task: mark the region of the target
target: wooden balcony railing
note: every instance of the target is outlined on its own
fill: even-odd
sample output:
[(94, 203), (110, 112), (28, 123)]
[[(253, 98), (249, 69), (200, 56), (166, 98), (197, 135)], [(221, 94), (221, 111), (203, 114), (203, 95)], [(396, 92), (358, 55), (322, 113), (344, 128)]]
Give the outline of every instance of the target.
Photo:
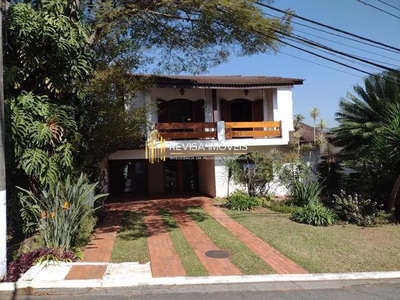
[(217, 139), (217, 122), (188, 122), (186, 123), (156, 123), (155, 128), (165, 140), (181, 140), (194, 139), (198, 140), (211, 139)]
[(276, 138), (282, 136), (281, 131), (281, 121), (275, 121), (273, 122), (226, 122), (225, 127), (226, 139), (239, 138)]

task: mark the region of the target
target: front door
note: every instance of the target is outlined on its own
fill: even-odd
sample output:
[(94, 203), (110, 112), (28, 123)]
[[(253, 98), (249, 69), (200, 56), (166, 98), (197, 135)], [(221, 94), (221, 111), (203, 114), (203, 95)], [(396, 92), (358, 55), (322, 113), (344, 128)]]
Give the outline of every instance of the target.
[(147, 179), (146, 160), (117, 160), (115, 161), (109, 161), (109, 170), (110, 194), (118, 195), (119, 194), (133, 194), (138, 195), (147, 194)]
[(184, 192), (187, 192), (198, 191), (198, 164), (197, 160), (183, 160), (182, 162), (183, 182), (183, 186)]
[(174, 160), (166, 159), (164, 166), (164, 191), (167, 193), (183, 192), (187, 192), (198, 191), (198, 164), (196, 160), (189, 159), (187, 160)]
[(178, 170), (178, 162), (179, 161), (175, 160), (166, 159), (165, 163), (164, 164), (164, 190), (166, 193), (170, 193), (179, 192)]

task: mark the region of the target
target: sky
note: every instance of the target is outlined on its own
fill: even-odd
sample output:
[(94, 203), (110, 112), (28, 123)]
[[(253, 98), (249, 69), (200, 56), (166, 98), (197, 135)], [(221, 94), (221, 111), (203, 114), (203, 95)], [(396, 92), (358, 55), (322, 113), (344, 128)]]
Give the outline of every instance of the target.
[[(318, 107), (320, 111), (320, 117), (324, 119), (329, 127), (337, 126), (334, 115), (338, 110), (340, 98), (353, 91), (353, 86), (357, 84), (363, 86), (363, 79), (367, 75), (354, 71), (286, 46), (281, 48), (277, 54), (264, 54), (247, 57), (231, 57), (228, 62), (209, 70), (208, 75), (254, 75), (277, 76), (305, 79), (303, 86), (294, 86), (293, 92), (294, 114), (300, 113), (306, 117), (305, 122), (312, 124), (310, 113), (311, 108)], [(275, 0), (272, 6), (282, 9), (292, 9), (298, 15), (387, 44), (400, 48), (400, 19), (384, 13), (365, 5), (356, 0)], [(370, 58), (392, 64), (391, 67), (400, 68), (400, 53), (391, 52), (348, 41), (328, 34), (293, 24), (294, 33), (321, 42), (338, 50)], [(363, 0), (363, 2), (377, 6), (400, 17), (400, 11), (392, 8), (377, 0)], [(362, 65), (354, 65), (372, 73), (376, 73), (380, 70)], [(400, 9), (400, 0), (385, 0), (383, 1)], [(336, 41), (347, 45), (331, 42), (308, 35), (311, 34)], [(280, 13), (265, 9), (265, 12), (275, 15)], [(293, 19), (294, 21), (313, 25), (297, 19)], [(358, 47), (362, 50), (349, 47), (350, 46)]]

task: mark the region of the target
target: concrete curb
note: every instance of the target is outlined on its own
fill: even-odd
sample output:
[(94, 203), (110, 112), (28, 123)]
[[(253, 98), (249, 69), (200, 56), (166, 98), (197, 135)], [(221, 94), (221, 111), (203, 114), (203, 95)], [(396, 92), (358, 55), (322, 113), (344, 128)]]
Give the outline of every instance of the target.
[(104, 288), (119, 287), (117, 288), (128, 287), (151, 286), (195, 285), (206, 284), (241, 283), (285, 282), (329, 281), (342, 280), (356, 280), (391, 279), (400, 279), (400, 271), (392, 272), (369, 272), (347, 273), (304, 274), (260, 275), (228, 276), (191, 277), (168, 277), (147, 279), (143, 279), (133, 282), (132, 279), (126, 280), (73, 280), (51, 281), (44, 282), (24, 281), (19, 280), (17, 283), (0, 283), (0, 291), (14, 291), (20, 289), (25, 289), (29, 288), (36, 289), (51, 289)]
[(16, 287), (16, 283), (12, 282), (6, 282), (4, 283), (0, 283), (0, 291), (15, 291)]

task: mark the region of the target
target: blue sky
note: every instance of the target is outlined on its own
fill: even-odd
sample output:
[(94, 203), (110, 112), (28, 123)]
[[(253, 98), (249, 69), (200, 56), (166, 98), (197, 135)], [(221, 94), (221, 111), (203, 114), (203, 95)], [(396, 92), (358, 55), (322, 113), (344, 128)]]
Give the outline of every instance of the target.
[[(294, 113), (302, 113), (306, 118), (306, 122), (312, 123), (309, 112), (312, 107), (318, 107), (321, 112), (321, 118), (325, 119), (330, 127), (335, 126), (334, 115), (337, 110), (340, 98), (352, 91), (353, 85), (358, 84), (363, 85), (363, 79), (366, 75), (346, 68), (285, 46), (276, 54), (265, 54), (248, 57), (231, 57), (228, 62), (210, 70), (208, 75), (258, 75), (292, 77), (305, 79), (304, 86), (295, 86), (293, 91)], [(284, 9), (288, 8), (294, 10), (296, 14), (329, 25), (378, 41), (400, 48), (400, 19), (390, 16), (363, 4), (356, 0), (276, 0), (272, 5), (278, 8)], [(393, 64), (400, 68), (400, 54), (386, 51), (351, 42), (320, 32), (293, 24), (295, 33), (320, 42), (339, 50)], [(362, 0), (376, 6), (378, 6), (400, 17), (400, 11), (386, 6), (377, 0)], [(310, 36), (309, 33), (377, 53), (373, 54)], [(385, 2), (400, 8), (400, 0), (385, 0)], [(356, 66), (363, 69), (376, 74), (376, 69), (360, 65)], [(351, 74), (344, 73), (324, 67), (325, 66), (340, 70)], [(307, 60), (324, 65), (322, 66), (301, 60)], [(280, 14), (269, 10), (264, 11), (276, 15)], [(292, 20), (310, 25), (298, 19)]]

